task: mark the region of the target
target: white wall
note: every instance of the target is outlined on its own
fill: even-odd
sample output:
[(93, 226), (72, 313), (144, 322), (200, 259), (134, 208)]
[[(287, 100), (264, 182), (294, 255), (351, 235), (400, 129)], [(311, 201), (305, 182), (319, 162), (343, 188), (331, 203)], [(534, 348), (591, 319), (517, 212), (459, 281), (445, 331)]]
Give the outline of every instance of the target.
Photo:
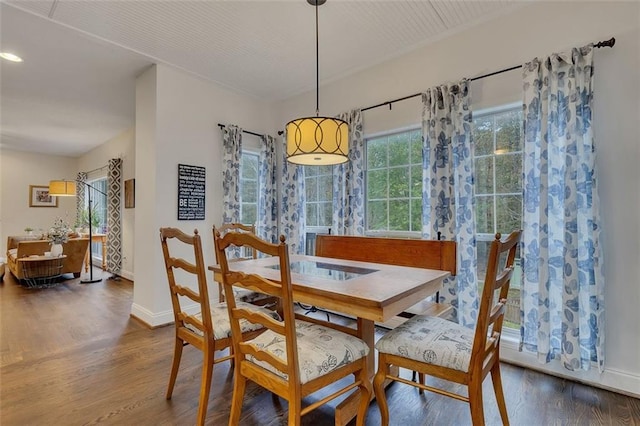
[[(122, 268), (120, 273), (123, 277), (134, 280), (133, 260), (135, 208), (124, 209), (124, 181), (135, 177), (135, 130), (132, 128), (106, 142), (82, 156), (78, 160), (78, 171), (90, 171), (107, 165), (109, 160), (113, 158), (121, 158), (123, 162), (122, 165), (122, 191), (121, 195), (122, 201)], [(74, 179), (75, 174), (67, 178)]]
[[(190, 233), (196, 228), (201, 232), (206, 264), (214, 264), (212, 226), (221, 223), (222, 213), (222, 134), (217, 124), (235, 124), (257, 133), (273, 133), (275, 119), (271, 105), (230, 91), (168, 67), (157, 65), (138, 78), (136, 89), (136, 190), (141, 196), (136, 202), (135, 239), (135, 277), (133, 315), (153, 326), (173, 321), (158, 233), (160, 227), (172, 225)], [(177, 221), (177, 168), (179, 163), (206, 167), (206, 220)]]
[[(321, 87), (321, 114), (331, 115), (357, 107), (364, 107), (415, 93), (441, 83), (484, 74), (525, 62), (536, 57), (616, 36), (617, 43), (613, 49), (600, 49), (595, 52), (595, 99), (593, 124), (598, 148), (599, 188), (603, 217), (606, 294), (606, 372), (600, 375), (593, 371), (571, 376), (602, 386), (640, 395), (640, 308), (640, 192), (637, 187), (640, 177), (640, 145), (638, 141), (640, 112), (640, 5), (636, 2), (537, 2), (514, 12), (447, 38), (401, 57)], [(477, 109), (521, 100), (519, 70), (506, 73), (472, 83), (473, 107)], [(385, 107), (364, 112), (364, 132), (368, 134), (419, 123), (421, 111), (419, 98), (393, 105), (392, 111)], [(315, 92), (281, 102), (280, 124), (308, 112), (315, 104)], [(537, 362), (508, 347), (502, 355), (515, 361)]]
[(25, 235), (24, 229), (28, 226), (36, 230), (40, 228), (46, 231), (51, 227), (56, 217), (61, 217), (66, 220), (72, 225), (75, 220), (76, 211), (75, 206), (75, 197), (58, 197), (58, 207), (29, 207), (29, 185), (35, 185), (48, 186), (50, 180), (66, 178), (68, 176), (75, 176), (76, 170), (76, 158), (56, 156), (2, 149), (0, 153), (0, 238), (2, 250), (0, 257), (5, 257), (7, 236), (16, 235)]

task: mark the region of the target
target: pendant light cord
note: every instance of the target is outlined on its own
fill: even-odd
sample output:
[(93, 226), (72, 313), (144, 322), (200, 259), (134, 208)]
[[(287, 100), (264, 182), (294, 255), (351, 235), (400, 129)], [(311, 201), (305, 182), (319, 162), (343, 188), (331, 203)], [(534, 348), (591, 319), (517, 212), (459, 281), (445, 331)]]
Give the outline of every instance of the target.
[(315, 4), (316, 26), (316, 116), (319, 117), (319, 33), (318, 26), (319, 28), (318, 21), (318, 1), (316, 0)]

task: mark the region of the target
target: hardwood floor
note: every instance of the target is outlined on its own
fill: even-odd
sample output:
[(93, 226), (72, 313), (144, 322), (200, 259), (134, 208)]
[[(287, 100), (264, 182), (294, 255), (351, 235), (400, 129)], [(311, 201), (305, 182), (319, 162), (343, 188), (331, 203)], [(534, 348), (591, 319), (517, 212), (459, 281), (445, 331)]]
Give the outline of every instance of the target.
[[(49, 289), (27, 289), (19, 286), (8, 271), (0, 288), (0, 422), (3, 426), (24, 425), (75, 425), (94, 424), (123, 425), (193, 425), (196, 416), (202, 356), (200, 351), (186, 347), (172, 401), (164, 399), (171, 362), (174, 330), (172, 326), (151, 330), (129, 316), (132, 299), (132, 282), (107, 280), (93, 284), (79, 284), (79, 279), (71, 279)], [(504, 363), (501, 373), (511, 425), (556, 425), (615, 424), (640, 425), (640, 400), (556, 378)], [(395, 383), (387, 391), (392, 425), (466, 425), (471, 422), (467, 404), (434, 394), (419, 395), (416, 389)], [(287, 403), (254, 386), (248, 386), (241, 425), (278, 425), (286, 423)], [(227, 425), (232, 389), (232, 371), (226, 362), (215, 367), (207, 419), (209, 425)], [(490, 380), (485, 380), (485, 417), (488, 425), (501, 424)], [(302, 418), (305, 425), (333, 425), (333, 412), (331, 406), (325, 406)], [(380, 415), (374, 401), (369, 410), (367, 425), (380, 425)], [(96, 268), (93, 276), (100, 276), (102, 271)]]

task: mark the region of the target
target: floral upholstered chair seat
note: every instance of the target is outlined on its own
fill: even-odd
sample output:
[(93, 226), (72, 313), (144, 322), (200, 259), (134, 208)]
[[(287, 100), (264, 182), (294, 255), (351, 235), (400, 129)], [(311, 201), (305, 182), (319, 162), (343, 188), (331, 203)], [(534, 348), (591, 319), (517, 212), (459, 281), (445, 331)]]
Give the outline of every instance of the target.
[[(335, 370), (345, 365), (368, 355), (369, 348), (362, 340), (342, 332), (330, 328), (300, 320), (295, 320), (300, 379), (303, 384)], [(283, 336), (269, 330), (250, 341), (260, 348), (286, 361), (286, 345)], [(286, 375), (269, 364), (248, 356), (250, 361), (286, 379)]]
[[(226, 303), (213, 304), (210, 308), (214, 331), (214, 339), (224, 339), (231, 336), (231, 328), (227, 305)], [(255, 311), (261, 312), (279, 321), (281, 320), (280, 315), (275, 311), (265, 308), (259, 307), (248, 303), (240, 302), (236, 302), (237, 307), (248, 308)], [(244, 320), (240, 321), (240, 328), (243, 333), (260, 329), (263, 326)], [(190, 330), (199, 335), (204, 335), (201, 331), (188, 323), (184, 325)], [(193, 316), (199, 320), (202, 320), (201, 311)]]
[(438, 317), (424, 316), (416, 316), (389, 332), (377, 342), (376, 348), (379, 352), (400, 356), (422, 362), (467, 372), (470, 362), (474, 331), (458, 324)]
[(249, 303), (253, 303), (261, 301), (268, 299), (272, 299), (272, 297), (268, 295), (250, 290), (245, 289), (237, 287), (234, 287), (234, 293), (237, 300), (243, 302)]

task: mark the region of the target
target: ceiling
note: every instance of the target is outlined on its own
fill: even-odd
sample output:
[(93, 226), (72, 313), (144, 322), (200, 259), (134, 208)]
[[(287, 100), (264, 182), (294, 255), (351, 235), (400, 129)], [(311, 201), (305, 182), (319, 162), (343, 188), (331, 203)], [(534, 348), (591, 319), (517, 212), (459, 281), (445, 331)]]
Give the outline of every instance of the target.
[[(75, 0), (2, 0), (0, 7), (0, 50), (15, 53), (24, 59), (23, 63), (0, 62), (0, 147), (77, 157), (133, 126), (135, 107), (135, 77), (153, 63), (167, 64), (249, 96), (272, 101), (284, 99), (315, 88), (315, 10), (303, 0), (205, 1)], [(335, 80), (412, 50), (522, 5), (514, 0), (427, 1), (387, 0), (330, 0), (319, 9), (320, 84)]]

